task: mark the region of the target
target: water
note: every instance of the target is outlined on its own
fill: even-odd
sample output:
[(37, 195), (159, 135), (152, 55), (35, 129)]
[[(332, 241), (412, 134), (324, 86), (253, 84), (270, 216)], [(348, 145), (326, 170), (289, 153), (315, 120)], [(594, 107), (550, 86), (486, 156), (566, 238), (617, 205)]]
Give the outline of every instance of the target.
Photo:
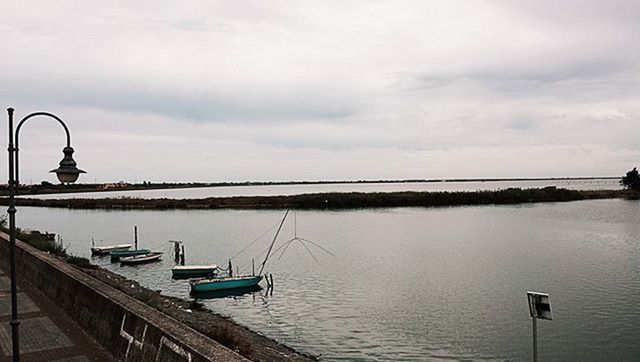
[[(335, 257), (309, 245), (320, 264), (316, 263), (301, 244), (292, 245), (278, 262), (277, 256), (267, 268), (275, 277), (275, 290), (271, 296), (262, 291), (238, 297), (203, 301), (208, 307), (270, 337), (326, 360), (528, 360), (531, 355), (531, 322), (526, 301), (526, 290), (549, 292), (554, 320), (538, 322), (540, 360), (636, 360), (640, 354), (640, 201), (594, 200), (586, 201), (506, 206), (371, 209), (340, 211), (306, 211), (297, 213), (297, 235), (315, 242), (334, 253)], [(227, 259), (269, 229), (282, 217), (282, 211), (222, 210), (117, 211), (51, 209), (20, 207), (16, 218), (19, 226), (61, 233), (71, 252), (87, 256), (91, 239), (126, 234), (109, 242), (131, 241), (133, 226), (138, 225), (142, 247), (165, 244), (168, 239), (184, 240), (188, 263), (216, 263), (225, 265)], [(187, 298), (188, 283), (170, 280), (171, 257), (167, 254), (161, 263), (126, 268), (95, 257), (92, 261), (164, 293)], [(252, 257), (260, 254), (268, 245), (271, 231), (233, 262), (249, 273)], [(283, 228), (281, 242), (293, 237), (293, 217)]]
[(505, 189), (510, 187), (527, 188), (540, 188), (548, 186), (555, 186), (569, 189), (582, 190), (591, 190), (620, 189), (619, 179), (595, 179), (571, 180), (535, 180), (523, 181), (445, 182), (388, 183), (357, 183), (335, 184), (295, 185), (234, 186), (173, 189), (76, 193), (28, 196), (30, 197), (48, 199), (81, 198), (116, 198), (120, 197), (153, 198), (192, 199), (199, 198), (234, 196), (259, 196), (292, 195), (312, 193), (343, 192), (383, 192), (406, 191), (468, 191)]

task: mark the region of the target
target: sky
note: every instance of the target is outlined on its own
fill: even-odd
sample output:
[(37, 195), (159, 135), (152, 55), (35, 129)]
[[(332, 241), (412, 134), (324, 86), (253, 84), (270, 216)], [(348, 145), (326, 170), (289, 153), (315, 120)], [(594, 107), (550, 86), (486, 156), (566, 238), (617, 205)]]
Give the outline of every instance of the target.
[[(0, 2), (0, 99), (5, 108), (16, 108), (16, 122), (31, 112), (44, 111), (59, 115), (69, 126), (78, 166), (88, 172), (78, 182), (187, 182), (470, 178), (513, 177), (619, 176), (640, 163), (640, 21), (640, 2), (636, 1), (339, 1), (32, 1)], [(20, 182), (55, 181), (55, 175), (46, 172), (57, 167), (65, 141), (63, 129), (53, 120), (38, 116), (25, 123), (20, 133)], [(0, 167), (7, 176), (6, 156)], [(6, 125), (0, 135), (7, 141)]]

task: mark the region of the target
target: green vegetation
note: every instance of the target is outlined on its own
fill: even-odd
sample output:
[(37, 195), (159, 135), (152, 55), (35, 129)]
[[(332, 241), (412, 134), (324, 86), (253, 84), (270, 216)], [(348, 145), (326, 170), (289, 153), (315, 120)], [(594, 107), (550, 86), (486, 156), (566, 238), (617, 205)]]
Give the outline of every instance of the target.
[(640, 191), (640, 176), (638, 171), (636, 167), (634, 167), (631, 171), (627, 172), (626, 176), (623, 176), (620, 182), (622, 185), (629, 189), (635, 190), (636, 191)]
[[(634, 192), (627, 190), (611, 190), (585, 191), (571, 190), (553, 187), (539, 189), (529, 189), (511, 188), (497, 191), (453, 192), (401, 192), (379, 193), (323, 193), (283, 196), (218, 197), (201, 199), (150, 199), (128, 198), (90, 199), (36, 199), (20, 198), (15, 201), (21, 206), (58, 207), (80, 209), (218, 209), (225, 208), (248, 209), (338, 209), (394, 207), (422, 207), (500, 204), (571, 201), (580, 200), (631, 197)], [(6, 204), (8, 199), (0, 199), (0, 204)]]
[[(71, 264), (83, 268), (95, 268), (87, 258), (72, 255), (68, 253), (66, 248), (61, 240), (57, 241), (55, 239), (55, 234), (44, 233), (44, 234), (39, 231), (24, 231), (19, 228), (16, 228), (16, 238), (37, 249), (59, 257)], [(9, 230), (7, 226), (6, 216), (0, 219), (0, 230), (8, 234)]]

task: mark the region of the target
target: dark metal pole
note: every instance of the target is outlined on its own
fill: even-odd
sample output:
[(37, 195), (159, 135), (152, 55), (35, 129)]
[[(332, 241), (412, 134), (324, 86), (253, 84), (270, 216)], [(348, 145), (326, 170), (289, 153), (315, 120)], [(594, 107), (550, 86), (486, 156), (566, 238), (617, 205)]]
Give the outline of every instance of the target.
[(536, 317), (532, 318), (533, 322), (533, 362), (537, 362), (538, 361), (537, 350), (537, 328)]
[(12, 310), (10, 323), (12, 331), (12, 352), (14, 361), (20, 361), (19, 334), (19, 326), (17, 302), (16, 263), (15, 251), (16, 237), (15, 212), (17, 212), (15, 206), (15, 197), (18, 193), (19, 179), (19, 133), (22, 126), (25, 122), (33, 117), (40, 116), (46, 116), (54, 119), (61, 124), (66, 134), (67, 147), (63, 151), (67, 158), (67, 152), (71, 162), (74, 164), (73, 171), (80, 173), (85, 172), (75, 168), (75, 162), (71, 157), (73, 150), (70, 146), (71, 139), (69, 131), (65, 123), (58, 116), (45, 112), (38, 112), (32, 113), (26, 116), (18, 123), (14, 133), (14, 108), (7, 108), (9, 130), (8, 134), (9, 138), (8, 150), (9, 158), (8, 162), (9, 174), (9, 207), (7, 211), (9, 216), (9, 226), (11, 290), (11, 306)]
[(18, 319), (16, 272), (15, 251), (15, 215), (16, 211), (15, 204), (15, 197), (17, 190), (17, 175), (14, 174), (15, 170), (15, 163), (16, 155), (18, 151), (17, 147), (14, 148), (13, 129), (13, 118), (14, 108), (8, 108), (9, 134), (9, 143), (8, 148), (9, 158), (8, 162), (9, 170), (9, 207), (7, 211), (9, 215), (10, 252), (10, 266), (11, 288), (11, 319), (10, 323), (12, 332), (12, 347), (13, 361), (20, 361), (19, 344), (19, 326), (20, 322)]

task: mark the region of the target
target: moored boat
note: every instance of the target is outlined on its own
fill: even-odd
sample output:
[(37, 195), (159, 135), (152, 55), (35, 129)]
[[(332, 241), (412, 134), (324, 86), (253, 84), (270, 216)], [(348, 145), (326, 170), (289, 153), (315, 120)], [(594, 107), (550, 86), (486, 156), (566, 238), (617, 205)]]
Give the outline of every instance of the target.
[(218, 266), (214, 264), (210, 265), (182, 265), (176, 266), (171, 269), (172, 274), (172, 278), (177, 279), (197, 278), (201, 277), (205, 277), (210, 275), (217, 271)]
[(290, 210), (287, 210), (281, 222), (271, 243), (264, 260), (261, 265), (261, 268), (258, 275), (232, 275), (231, 260), (229, 263), (228, 276), (210, 278), (196, 279), (190, 280), (190, 288), (192, 293), (210, 292), (224, 290), (231, 290), (241, 288), (255, 287), (262, 279), (262, 273), (278, 236)]
[(121, 251), (130, 249), (132, 246), (132, 244), (119, 244), (119, 245), (97, 246), (91, 247), (91, 254), (92, 256), (99, 255), (106, 255), (113, 251)]
[(139, 249), (137, 250), (130, 250), (114, 251), (110, 252), (111, 260), (111, 262), (118, 262), (122, 258), (136, 256), (148, 254), (152, 251), (148, 249)]
[(256, 276), (248, 275), (244, 276), (240, 276), (213, 278), (195, 279), (190, 281), (191, 291), (195, 293), (199, 293), (240, 288), (245, 288), (255, 286), (263, 279), (261, 275)]
[(159, 261), (163, 253), (161, 252), (150, 252), (146, 254), (124, 257), (120, 258), (120, 263), (124, 265), (133, 265), (146, 263), (155, 261)]

